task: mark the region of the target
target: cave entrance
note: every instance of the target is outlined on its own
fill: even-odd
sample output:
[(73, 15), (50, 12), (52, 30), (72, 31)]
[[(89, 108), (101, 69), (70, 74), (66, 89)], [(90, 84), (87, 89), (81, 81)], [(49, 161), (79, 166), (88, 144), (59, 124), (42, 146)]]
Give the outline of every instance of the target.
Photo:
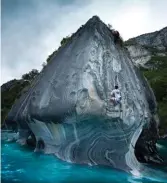
[(30, 132), (30, 134), (27, 140), (26, 141), (28, 146), (35, 148), (36, 146), (36, 138), (33, 132)]
[(37, 143), (37, 146), (36, 147), (39, 151), (44, 150), (45, 146), (45, 144), (43, 140), (41, 139), (39, 139)]

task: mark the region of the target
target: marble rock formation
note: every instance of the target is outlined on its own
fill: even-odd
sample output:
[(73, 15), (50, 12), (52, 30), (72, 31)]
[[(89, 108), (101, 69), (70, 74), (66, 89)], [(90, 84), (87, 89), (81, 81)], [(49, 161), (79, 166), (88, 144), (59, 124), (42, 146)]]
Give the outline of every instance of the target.
[[(63, 46), (59, 51), (52, 56), (51, 60), (32, 84), (31, 88), (16, 101), (8, 115), (6, 121), (16, 121), (18, 125), (19, 137), (18, 142), (24, 144), (31, 134), (35, 134), (36, 144), (36, 151), (41, 150), (45, 153), (53, 153), (59, 158), (68, 162), (93, 165), (104, 165), (127, 171), (127, 172), (140, 171), (141, 165), (138, 160), (145, 157), (150, 160), (154, 153), (149, 153), (149, 148), (145, 151), (145, 154), (139, 153), (141, 147), (145, 149), (144, 142), (151, 141), (153, 135), (156, 140), (157, 134), (156, 102), (152, 91), (144, 78), (132, 62), (126, 49), (118, 44), (114, 44), (114, 38), (109, 28), (95, 15), (71, 37), (70, 41)], [(122, 107), (113, 105), (110, 101), (110, 92), (114, 89), (115, 83), (120, 87), (122, 98)], [(150, 128), (155, 128), (154, 133), (149, 134)], [(136, 158), (135, 154), (140, 156)]]

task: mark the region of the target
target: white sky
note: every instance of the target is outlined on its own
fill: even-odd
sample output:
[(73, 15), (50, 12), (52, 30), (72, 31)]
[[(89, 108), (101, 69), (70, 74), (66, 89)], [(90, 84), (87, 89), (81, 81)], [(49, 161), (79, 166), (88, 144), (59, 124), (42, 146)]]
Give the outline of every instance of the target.
[[(19, 79), (24, 74), (28, 72), (32, 69), (41, 69), (42, 62), (45, 62), (49, 54), (59, 47), (62, 38), (76, 31), (81, 25), (86, 23), (86, 21), (94, 15), (98, 15), (104, 23), (109, 23), (120, 32), (124, 40), (145, 33), (155, 31), (167, 26), (167, 13), (166, 9), (167, 5), (167, 0), (89, 0), (75, 0), (70, 4), (67, 0), (60, 4), (59, 0), (28, 0), (33, 2), (32, 6), (24, 5), (17, 6), (20, 8), (13, 7), (12, 0), (5, 0), (9, 2), (8, 6), (2, 7), (2, 39), (1, 84), (15, 78)], [(22, 0), (23, 3), (26, 0)]]

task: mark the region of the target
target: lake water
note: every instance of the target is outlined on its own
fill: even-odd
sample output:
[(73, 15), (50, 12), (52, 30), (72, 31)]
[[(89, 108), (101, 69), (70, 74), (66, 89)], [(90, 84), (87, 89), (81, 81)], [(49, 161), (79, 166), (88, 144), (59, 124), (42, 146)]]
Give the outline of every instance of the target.
[[(2, 163), (1, 174), (2, 182), (7, 183), (21, 182), (22, 183), (88, 183), (86, 182), (95, 183), (93, 182), (102, 183), (153, 183), (151, 182), (160, 183), (167, 183), (167, 181), (164, 177), (165, 171), (167, 174), (167, 167), (164, 167), (158, 170), (157, 176), (147, 175), (149, 176), (142, 176), (136, 177), (117, 170), (104, 168), (76, 165), (64, 162), (51, 155), (46, 155), (32, 152), (34, 151), (25, 146), (21, 146), (15, 143), (2, 142), (1, 149), (1, 158)], [(162, 156), (167, 156), (167, 142), (161, 141), (158, 147), (161, 151)]]

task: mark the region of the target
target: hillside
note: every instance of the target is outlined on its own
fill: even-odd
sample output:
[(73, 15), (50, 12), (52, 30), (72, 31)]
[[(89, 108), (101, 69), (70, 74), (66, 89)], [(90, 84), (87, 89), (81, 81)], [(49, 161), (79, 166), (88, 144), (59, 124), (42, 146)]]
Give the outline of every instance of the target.
[[(28, 73), (24, 74), (21, 79), (14, 79), (5, 83), (1, 86), (1, 122), (2, 120), (1, 125), (3, 129), (5, 126), (4, 121), (8, 113), (12, 107), (13, 103), (20, 97), (22, 93), (26, 92), (30, 85), (32, 80), (38, 75), (38, 71), (34, 69)], [(14, 127), (12, 124), (12, 128)]]
[(167, 133), (167, 27), (166, 27), (162, 29), (161, 30), (150, 33), (145, 34), (132, 38), (125, 42), (125, 44), (130, 54), (133, 61), (140, 69), (148, 80), (153, 90), (157, 100), (158, 104), (158, 111), (160, 119), (160, 134), (162, 134)]

